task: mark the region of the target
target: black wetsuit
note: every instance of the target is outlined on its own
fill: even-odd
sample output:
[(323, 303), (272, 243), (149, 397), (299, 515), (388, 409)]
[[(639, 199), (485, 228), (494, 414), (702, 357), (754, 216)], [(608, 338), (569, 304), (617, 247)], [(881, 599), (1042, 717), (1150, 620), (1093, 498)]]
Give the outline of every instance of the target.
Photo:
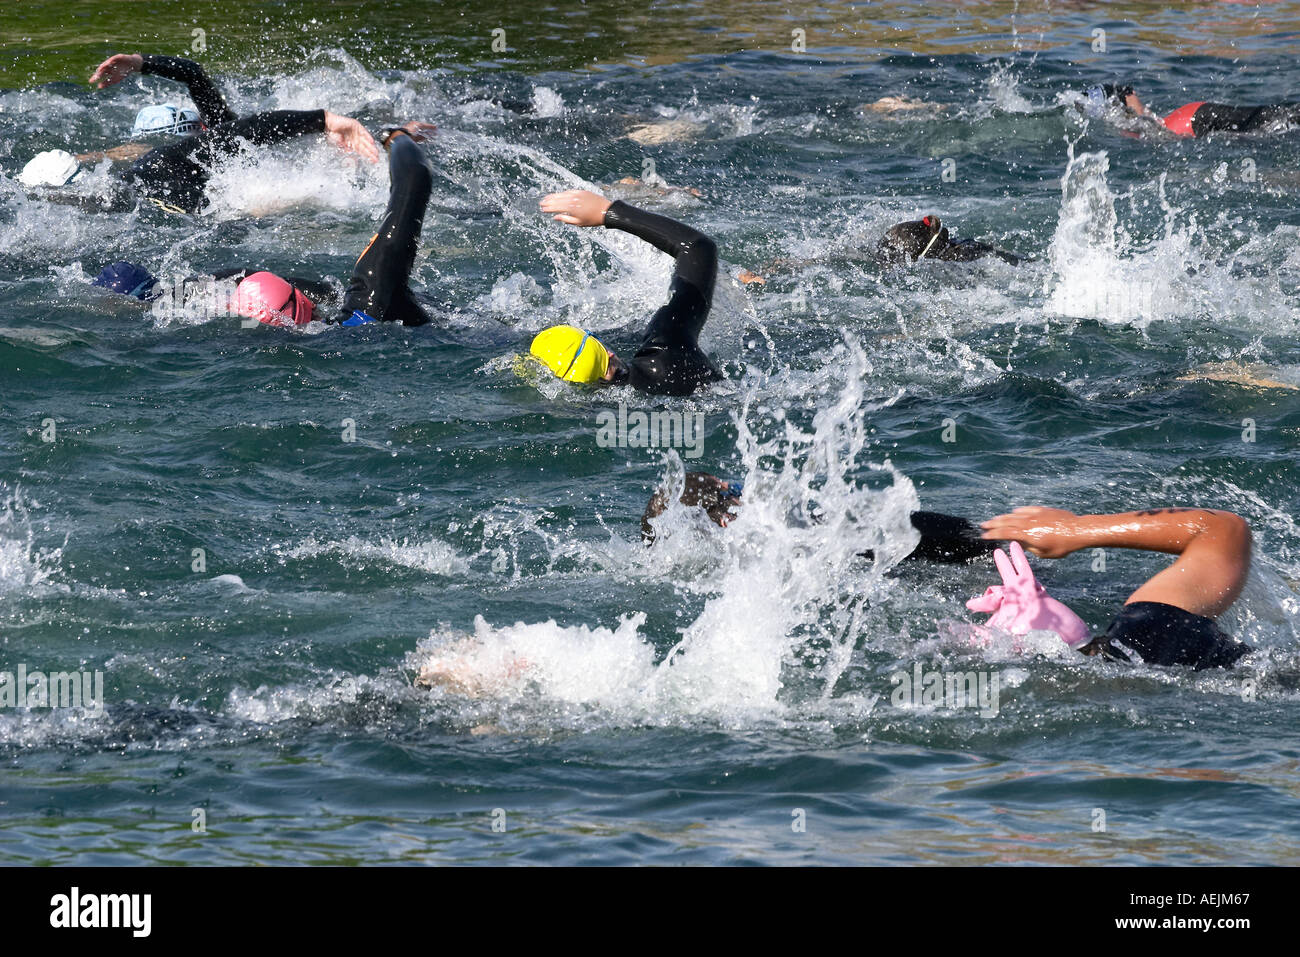
[(723, 379), (721, 373), (699, 347), (698, 339), (711, 307), (717, 271), (717, 245), (711, 238), (695, 229), (667, 217), (641, 210), (621, 201), (615, 201), (604, 214), (604, 226), (630, 232), (676, 258), (668, 302), (656, 312), (638, 349), (627, 363), (629, 374), (628, 383), (638, 390), (657, 395), (686, 396), (703, 384)]
[[(1195, 137), (1218, 131), (1245, 132), (1265, 132), (1289, 126), (1300, 125), (1300, 103), (1294, 103), (1258, 106), (1238, 106), (1209, 102), (1203, 102), (1196, 106), (1190, 117), (1190, 133)], [(1185, 126), (1176, 122), (1168, 123), (1181, 111), (1177, 111), (1166, 119), (1166, 124), (1176, 132), (1187, 134)]]
[(1190, 666), (1195, 670), (1232, 666), (1251, 650), (1249, 646), (1232, 638), (1220, 629), (1213, 620), (1165, 603), (1144, 601), (1127, 604), (1113, 620), (1105, 634), (1095, 639), (1084, 650), (1117, 660), (1130, 661), (1130, 652), (1137, 654), (1144, 663), (1167, 666)]
[(890, 228), (878, 244), (874, 258), (886, 265), (923, 259), (942, 261), (973, 261), (990, 256), (994, 256), (1012, 265), (1018, 265), (1023, 261), (1022, 257), (990, 245), (970, 239), (951, 240), (948, 228), (942, 225), (937, 217), (931, 216), (923, 220), (901, 223)]
[[(920, 533), (919, 543), (903, 560), (923, 560), (944, 563), (961, 563), (994, 551), (1001, 544), (996, 541), (982, 539), (980, 529), (966, 518), (934, 512), (917, 510), (909, 515), (912, 527)], [(874, 551), (869, 549), (858, 553), (859, 557), (874, 559)]]
[(433, 170), (423, 150), (407, 135), (396, 135), (389, 141), (390, 199), (379, 229), (357, 261), (336, 322), (353, 320), (358, 312), (364, 318), (360, 321), (399, 321), (408, 326), (422, 325), (430, 320), (412, 296), (408, 284), (432, 187)]
[(194, 103), (205, 126), (210, 128), (236, 120), (237, 116), (198, 63), (187, 59), (160, 55), (143, 55), (141, 73), (145, 75), (155, 75), (186, 84), (191, 99)]
[(219, 159), (237, 152), (241, 139), (259, 145), (271, 145), (299, 135), (325, 132), (324, 111), (272, 111), (239, 119), (197, 63), (183, 58), (145, 55), (141, 73), (164, 77), (185, 83), (207, 129), (197, 133), (179, 137), (149, 152), (134, 163), (124, 175), (124, 180), (143, 195), (187, 212), (197, 212), (203, 204), (205, 191), (212, 167)]
[(937, 243), (924, 258), (945, 261), (973, 261), (993, 255), (1012, 265), (1020, 265), (1022, 258), (1014, 254), (975, 240), (964, 239)]

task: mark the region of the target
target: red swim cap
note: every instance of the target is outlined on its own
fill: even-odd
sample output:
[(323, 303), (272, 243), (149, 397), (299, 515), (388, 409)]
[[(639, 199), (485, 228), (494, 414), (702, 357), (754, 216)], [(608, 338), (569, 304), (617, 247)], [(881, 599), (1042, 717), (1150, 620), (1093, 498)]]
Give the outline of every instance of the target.
[(285, 280), (269, 272), (262, 271), (249, 275), (238, 284), (231, 302), (231, 309), (238, 314), (270, 325), (283, 326), (305, 325), (313, 320), (314, 304), (302, 292)]

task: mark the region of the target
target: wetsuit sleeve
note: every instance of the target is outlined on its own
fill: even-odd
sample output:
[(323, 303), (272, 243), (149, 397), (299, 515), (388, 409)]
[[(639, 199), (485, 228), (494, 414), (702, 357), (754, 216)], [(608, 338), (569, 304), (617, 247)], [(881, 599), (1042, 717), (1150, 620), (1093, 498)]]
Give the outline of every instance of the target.
[(257, 145), (270, 145), (298, 136), (312, 134), (322, 134), (326, 132), (324, 110), (298, 111), (283, 110), (256, 114), (247, 118), (235, 120), (223, 126), (220, 131), (221, 135), (213, 139), (213, 144), (228, 152), (233, 151), (235, 137), (244, 138)]
[(675, 258), (676, 264), (670, 287), (669, 301), (655, 313), (639, 349), (630, 364), (630, 382), (634, 387), (655, 394), (688, 395), (701, 383), (721, 379), (721, 375), (699, 348), (698, 339), (711, 307), (717, 272), (717, 245), (711, 238), (694, 228), (664, 216), (645, 211), (616, 200), (605, 213), (604, 225), (639, 237)]
[(913, 511), (910, 516), (911, 525), (921, 534), (920, 542), (907, 558), (949, 563), (964, 562), (995, 550), (1001, 544), (997, 541), (981, 539), (981, 530), (966, 518), (927, 511)]
[[(982, 539), (980, 529), (966, 518), (928, 511), (915, 511), (910, 514), (910, 521), (914, 529), (920, 533), (920, 542), (903, 560), (924, 560), (945, 563), (961, 563), (994, 551), (1001, 543), (997, 541)], [(858, 553), (861, 558), (874, 559), (874, 550), (868, 550)]]
[(1198, 137), (1213, 131), (1258, 132), (1300, 123), (1300, 103), (1240, 107), (1208, 102), (1200, 104), (1190, 117), (1191, 132)]
[(605, 213), (604, 225), (608, 228), (618, 229), (633, 234), (677, 259), (674, 280), (679, 279), (695, 288), (706, 303), (711, 304), (717, 269), (717, 246), (711, 238), (692, 227), (667, 217), (642, 210), (621, 201), (614, 201)]
[(207, 76), (199, 64), (188, 59), (158, 55), (144, 55), (141, 72), (146, 75), (157, 75), (186, 84), (191, 98), (198, 110), (205, 125), (211, 127), (236, 120), (237, 116), (230, 108), (219, 91)]
[(431, 191), (433, 170), (423, 150), (408, 135), (397, 135), (389, 143), (390, 196), (388, 205), (377, 232), (357, 261), (337, 321), (346, 322), (356, 313), (375, 321), (399, 321), (408, 326), (421, 325), (430, 321), (410, 292), (408, 284), (421, 233), (423, 220)]

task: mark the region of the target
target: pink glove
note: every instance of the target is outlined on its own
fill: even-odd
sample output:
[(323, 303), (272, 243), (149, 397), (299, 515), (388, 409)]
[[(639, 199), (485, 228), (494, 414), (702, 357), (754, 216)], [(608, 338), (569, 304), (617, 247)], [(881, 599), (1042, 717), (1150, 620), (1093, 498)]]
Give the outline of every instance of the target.
[(1075, 613), (1058, 601), (1048, 596), (1044, 588), (1036, 582), (1023, 549), (1017, 541), (1010, 542), (1011, 559), (1000, 548), (994, 552), (994, 558), (1003, 581), (1003, 586), (991, 586), (983, 595), (968, 601), (965, 606), (972, 611), (993, 613), (986, 626), (1021, 636), (1031, 631), (1053, 631), (1072, 648), (1077, 648), (1091, 640), (1090, 629)]

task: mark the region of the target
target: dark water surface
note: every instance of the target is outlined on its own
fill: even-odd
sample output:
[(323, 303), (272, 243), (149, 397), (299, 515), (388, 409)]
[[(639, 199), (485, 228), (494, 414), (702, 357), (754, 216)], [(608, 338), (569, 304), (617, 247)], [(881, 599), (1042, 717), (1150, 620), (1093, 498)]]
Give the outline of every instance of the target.
[[(0, 709), (0, 859), (11, 863), (476, 862), (515, 863), (1297, 863), (1300, 859), (1297, 447), (1300, 442), (1300, 134), (1191, 141), (1135, 136), (1113, 120), (1084, 120), (1070, 100), (1088, 82), (1125, 78), (1166, 111), (1192, 99), (1250, 103), (1300, 99), (1297, 4), (953, 4), (638, 4), (341, 4), (94, 3), (0, 7), (0, 669), (103, 671), (104, 711)], [(130, 258), (169, 278), (240, 264), (344, 281), (384, 206), (388, 175), (313, 141), (220, 168), (205, 215), (87, 212), (28, 194), (15, 175), (37, 150), (98, 148), (124, 141), (137, 108), (183, 94), (151, 77), (92, 94), (81, 80), (111, 51), (184, 53), (204, 29), (202, 54), (237, 111), (328, 106), (377, 126), (414, 117), (438, 123), (435, 188), (413, 283), (437, 319), (427, 328), (242, 329), (236, 319), (147, 309), (87, 285), (105, 263)], [(996, 580), (991, 565), (888, 568), (909, 546), (904, 517), (916, 504), (980, 518), (1026, 503), (1098, 512), (1173, 503), (1232, 508), (1252, 521), (1257, 557), (1250, 586), (1222, 624), (1257, 649), (1234, 673), (1121, 666), (1073, 656), (1054, 643), (971, 645), (964, 601)], [(667, 287), (667, 258), (626, 236), (563, 228), (535, 214), (542, 193), (647, 173), (703, 194), (623, 194), (710, 231), (726, 264), (704, 339), (729, 381), (688, 400), (581, 391), (515, 375), (513, 357), (542, 326), (569, 320), (627, 350)], [(934, 212), (956, 231), (1034, 257), (1028, 265), (931, 263), (887, 273), (856, 256), (893, 222)], [(723, 534), (673, 510), (655, 549), (640, 546), (637, 519), (654, 484), (686, 466), (746, 479), (747, 514)], [(1046, 586), (1098, 629), (1163, 557), (1082, 553), (1036, 566)], [(704, 414), (700, 457), (596, 444), (597, 414), (626, 407)], [(997, 675), (997, 712), (895, 706), (890, 676), (916, 667)], [(411, 677), (434, 656), (455, 664), (471, 688), (418, 691)], [(863, 111), (886, 95), (922, 101), (916, 111)], [(732, 280), (741, 266), (771, 274), (761, 290)], [(492, 105), (499, 94), (536, 105), (528, 117)], [(819, 525), (789, 520), (810, 499), (824, 510)], [(76, 189), (107, 189), (103, 168)]]

